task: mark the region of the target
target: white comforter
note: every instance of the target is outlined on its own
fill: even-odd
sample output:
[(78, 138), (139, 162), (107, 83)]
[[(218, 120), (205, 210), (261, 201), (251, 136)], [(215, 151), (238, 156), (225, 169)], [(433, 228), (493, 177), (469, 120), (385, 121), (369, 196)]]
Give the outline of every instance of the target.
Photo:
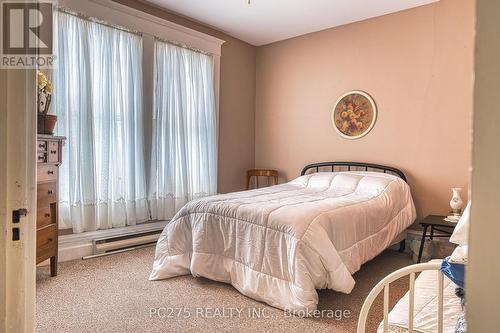
[(185, 205), (167, 225), (159, 238), (150, 280), (155, 280), (190, 274), (230, 283), (243, 294), (276, 307), (292, 311), (316, 309), (318, 301), (317, 289), (330, 288), (347, 294), (353, 289), (355, 282), (351, 275), (359, 269), (360, 265), (373, 258), (390, 245), (392, 240), (415, 220), (415, 210), (408, 185), (398, 177), (382, 173), (368, 172), (337, 172), (333, 173), (317, 173), (300, 177), (288, 183), (261, 189), (214, 196), (192, 201)]

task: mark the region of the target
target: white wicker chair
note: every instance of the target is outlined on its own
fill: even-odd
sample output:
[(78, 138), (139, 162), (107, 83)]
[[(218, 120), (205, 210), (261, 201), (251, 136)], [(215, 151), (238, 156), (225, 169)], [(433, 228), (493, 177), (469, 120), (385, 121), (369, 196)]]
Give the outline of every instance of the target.
[(408, 332), (413, 333), (414, 317), (415, 275), (423, 271), (432, 270), (436, 270), (436, 277), (438, 281), (438, 307), (437, 311), (438, 315), (438, 333), (443, 333), (443, 280), (444, 276), (440, 270), (441, 262), (427, 262), (429, 263), (424, 263), (412, 265), (402, 268), (390, 274), (380, 281), (371, 291), (367, 297), (362, 307), (358, 323), (357, 333), (366, 333), (366, 322), (369, 311), (375, 299), (382, 290), (384, 291), (383, 320), (383, 332), (387, 333), (389, 326), (388, 320), (389, 304), (389, 284), (397, 280), (402, 277), (409, 275), (409, 296), (408, 319)]

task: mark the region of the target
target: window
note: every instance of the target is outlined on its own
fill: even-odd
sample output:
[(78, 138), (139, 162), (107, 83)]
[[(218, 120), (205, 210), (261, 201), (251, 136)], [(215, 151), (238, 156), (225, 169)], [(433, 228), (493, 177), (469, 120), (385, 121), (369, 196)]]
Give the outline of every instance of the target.
[[(58, 117), (57, 134), (68, 137), (67, 143), (63, 150), (63, 163), (60, 170), (60, 228), (72, 228), (75, 233), (132, 225), (154, 219), (162, 220), (170, 219), (188, 200), (217, 193), (217, 124), (216, 95), (221, 41), (208, 36), (203, 42), (213, 54), (209, 54), (164, 42), (152, 35), (151, 27), (145, 24), (149, 32), (141, 35), (64, 12), (58, 12), (55, 21), (57, 25), (56, 49), (58, 60), (54, 75), (54, 106)], [(160, 35), (173, 32), (171, 24), (162, 21), (152, 30)], [(153, 103), (143, 103), (143, 95), (147, 96), (149, 83), (154, 84)], [(132, 26), (141, 22), (158, 22), (153, 18), (144, 18), (142, 14), (130, 20)], [(143, 73), (143, 46), (147, 57), (155, 57), (152, 64), (146, 59)], [(201, 43), (199, 37), (194, 43)]]
[(74, 233), (130, 225), (150, 219), (145, 178), (142, 100), (142, 39), (139, 35), (80, 18), (60, 11), (57, 15), (57, 67), (54, 72), (55, 93), (55, 109), (58, 117), (57, 134), (68, 137), (63, 153), (64, 162), (60, 170), (60, 206), (61, 228), (73, 227)]
[(213, 57), (203, 53), (156, 40), (154, 47), (154, 100), (151, 169), (149, 195), (152, 219), (170, 219), (188, 201), (199, 197), (216, 194), (217, 185), (217, 173), (216, 112), (214, 94), (214, 72)]

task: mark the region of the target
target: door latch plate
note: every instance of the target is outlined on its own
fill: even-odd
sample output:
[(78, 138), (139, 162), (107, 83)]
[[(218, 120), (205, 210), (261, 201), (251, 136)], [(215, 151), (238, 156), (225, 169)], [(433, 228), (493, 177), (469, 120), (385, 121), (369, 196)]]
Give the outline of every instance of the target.
[(21, 218), (22, 217), (26, 216), (28, 214), (28, 210), (25, 208), (21, 208), (17, 210), (13, 210), (12, 221), (14, 223), (19, 223)]

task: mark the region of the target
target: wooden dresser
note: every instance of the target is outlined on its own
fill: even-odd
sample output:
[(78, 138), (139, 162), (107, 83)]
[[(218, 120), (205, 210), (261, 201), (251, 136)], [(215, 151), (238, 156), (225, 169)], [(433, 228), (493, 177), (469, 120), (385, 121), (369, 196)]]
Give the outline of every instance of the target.
[(37, 226), (36, 263), (38, 264), (50, 258), (50, 270), (51, 276), (57, 276), (58, 238), (58, 168), (61, 163), (62, 154), (62, 145), (65, 138), (56, 136), (39, 134), (37, 137)]

